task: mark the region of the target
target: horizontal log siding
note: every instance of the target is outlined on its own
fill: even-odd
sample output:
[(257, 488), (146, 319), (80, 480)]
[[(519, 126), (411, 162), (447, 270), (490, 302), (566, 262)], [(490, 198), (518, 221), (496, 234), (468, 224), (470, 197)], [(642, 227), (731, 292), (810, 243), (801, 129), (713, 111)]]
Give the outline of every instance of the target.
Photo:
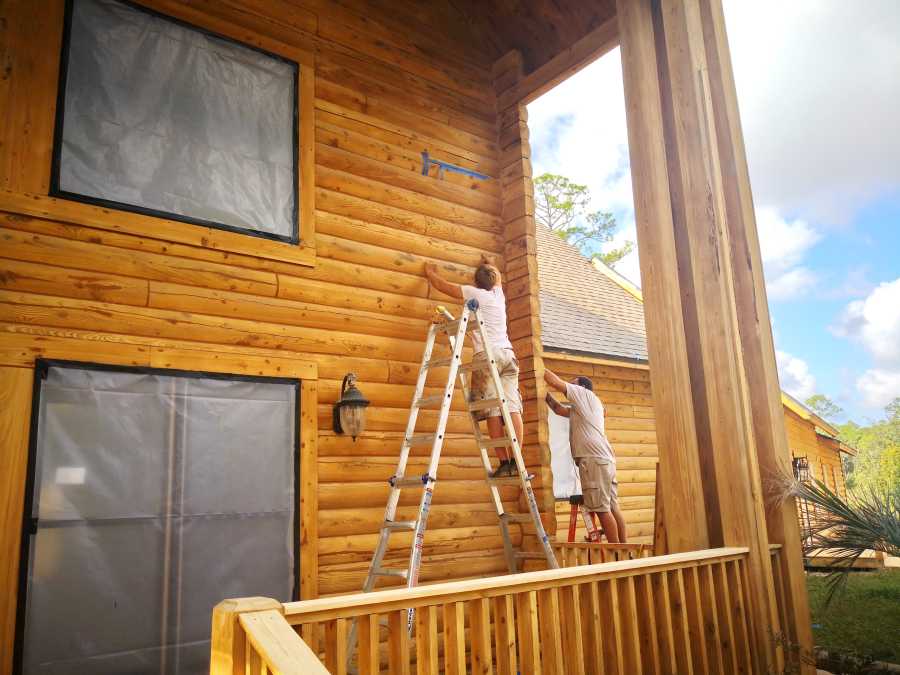
[[(482, 252), (503, 257), (506, 240), (502, 228), (496, 114), (490, 67), (463, 56), (468, 51), (438, 35), (418, 33), (413, 19), (324, 0), (140, 0), (163, 13), (188, 12), (192, 22), (215, 30), (236, 25), (249, 43), (307, 50), (315, 58), (314, 121), (315, 183), (302, 185), (316, 194), (315, 266), (303, 266), (265, 256), (258, 249), (264, 241), (248, 236), (243, 252), (224, 252), (200, 242), (171, 241), (153, 231), (155, 220), (52, 200), (47, 196), (64, 0), (49, 0), (35, 13), (27, 0), (11, 0), (0, 9), (0, 108), (6, 112), (0, 135), (0, 364), (28, 369), (36, 357), (61, 344), (90, 361), (116, 360), (122, 342), (143, 346), (154, 340), (181, 341), (221, 355), (252, 353), (303, 358), (318, 363), (318, 490), (317, 539), (306, 545), (318, 546), (318, 594), (359, 590), (374, 545), (405, 423), (425, 333), (435, 305), (448, 300), (433, 295), (423, 275), (425, 262), (438, 262), (454, 281), (468, 280)], [(461, 434), (469, 429), (457, 396), (428, 533), (422, 577), (425, 582), (505, 572), (499, 531), (472, 441)], [(338, 397), (341, 377), (350, 370), (359, 373), (361, 390), (371, 399), (367, 432), (356, 442), (331, 433), (331, 403)], [(421, 152), (492, 176), (485, 181), (448, 173), (443, 180), (421, 174)], [(111, 230), (107, 223), (118, 218), (147, 226), (147, 236), (136, 235), (133, 227)], [(412, 517), (418, 497), (410, 490), (401, 501), (401, 517)], [(389, 556), (404, 555), (408, 541), (398, 534)], [(14, 596), (16, 574), (10, 574), (2, 596)], [(410, 470), (423, 468), (423, 451), (414, 451)], [(435, 413), (423, 413), (421, 428), (434, 421)], [(445, 370), (429, 379), (430, 388), (439, 384)], [(519, 491), (503, 488), (514, 503)]]
[(816, 434), (814, 426), (809, 422), (802, 419), (792, 411), (785, 409), (785, 424), (789, 447), (794, 457), (807, 457), (811, 477), (823, 482), (831, 489), (846, 497), (846, 487), (840, 454), (831, 441)]
[[(551, 353), (545, 353), (544, 362), (546, 367), (567, 380), (577, 375), (589, 376), (594, 384), (594, 390), (605, 406), (607, 434), (617, 457), (617, 473), (620, 506), (626, 519), (629, 541), (650, 544), (653, 539), (655, 470), (658, 459), (652, 398), (650, 390), (649, 369), (600, 365), (583, 361), (553, 359)], [(569, 502), (556, 502), (557, 540), (566, 541), (570, 514)], [(583, 541), (584, 526), (579, 516), (576, 541)]]

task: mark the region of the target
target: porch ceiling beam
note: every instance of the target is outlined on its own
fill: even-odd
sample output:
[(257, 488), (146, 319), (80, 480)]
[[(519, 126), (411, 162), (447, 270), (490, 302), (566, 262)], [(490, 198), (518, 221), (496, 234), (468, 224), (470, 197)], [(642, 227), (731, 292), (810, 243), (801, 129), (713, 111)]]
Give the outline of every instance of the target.
[(592, 30), (580, 39), (535, 70), (512, 83), (509, 87), (498, 94), (498, 110), (504, 110), (516, 104), (526, 104), (533, 101), (578, 71), (618, 46), (618, 30), (616, 17), (613, 16)]

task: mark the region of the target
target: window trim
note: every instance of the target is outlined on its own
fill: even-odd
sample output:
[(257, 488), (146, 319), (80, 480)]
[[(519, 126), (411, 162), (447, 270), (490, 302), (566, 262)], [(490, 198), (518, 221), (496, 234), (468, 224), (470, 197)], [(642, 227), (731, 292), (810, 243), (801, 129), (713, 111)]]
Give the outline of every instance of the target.
[(297, 377), (254, 375), (209, 371), (196, 371), (174, 368), (92, 362), (38, 357), (34, 363), (28, 442), (20, 541), (13, 652), (13, 673), (21, 673), (23, 665), (25, 630), (25, 618), (28, 583), (30, 538), (34, 533), (32, 516), (36, 477), (38, 423), (41, 385), (51, 367), (114, 372), (151, 374), (173, 377), (187, 377), (285, 384), (294, 386), (295, 398), (293, 445), (294, 471), (293, 550), (294, 560), (292, 601), (300, 600), (305, 594), (302, 587), (304, 567), (301, 552), (303, 524), (302, 493), (304, 482), (301, 474), (302, 460), (302, 422), (304, 418), (302, 379)]
[(277, 236), (198, 220), (84, 196), (58, 190), (58, 156), (60, 148), (72, 0), (66, 0), (62, 47), (58, 73), (56, 123), (52, 140), (51, 185), (48, 196), (0, 191), (0, 208), (16, 208), (22, 213), (170, 242), (314, 267), (316, 260), (315, 231), (315, 58), (313, 53), (244, 27), (233, 17), (219, 18), (187, 5), (164, 5), (164, 13), (156, 9), (161, 3), (156, 0), (118, 0), (135, 8), (297, 65), (295, 125), (295, 159), (298, 200), (295, 204), (295, 218), (298, 222), (295, 242), (288, 242)]

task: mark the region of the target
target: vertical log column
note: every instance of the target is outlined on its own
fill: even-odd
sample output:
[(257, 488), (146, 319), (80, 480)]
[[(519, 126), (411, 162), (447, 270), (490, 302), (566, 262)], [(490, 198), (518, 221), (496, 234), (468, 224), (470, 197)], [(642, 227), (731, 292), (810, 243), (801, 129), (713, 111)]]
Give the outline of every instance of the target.
[[(637, 224), (654, 399), (663, 472), (660, 478), (671, 551), (710, 546), (749, 546), (748, 578), (757, 671), (780, 671), (782, 659), (757, 449), (757, 436), (774, 435), (772, 424), (754, 434), (753, 407), (772, 412), (777, 389), (750, 385), (744, 355), (748, 341), (760, 340), (759, 331), (740, 329), (749, 307), (738, 299), (738, 290), (748, 290), (766, 305), (760, 279), (737, 280), (732, 268), (732, 241), (755, 237), (753, 221), (728, 222), (734, 206), (733, 183), (739, 180), (735, 122), (734, 85), (722, 72), (729, 59), (723, 37), (716, 39), (716, 15), (721, 19), (720, 0), (617, 0)], [(684, 507), (691, 494), (703, 493), (702, 506)], [(685, 473), (700, 479), (699, 488)]]
[[(779, 475), (792, 475), (791, 457), (784, 426), (784, 414), (776, 366), (774, 344), (765, 289), (762, 262), (724, 18), (720, 0), (700, 0), (700, 8), (710, 81), (718, 84), (710, 89), (718, 143), (717, 148), (724, 181), (725, 218), (728, 232), (740, 337), (759, 467), (764, 496), (767, 492), (767, 483), (777, 480)], [(774, 500), (767, 504), (766, 520), (769, 543), (782, 545), (782, 555), (777, 557), (779, 568), (773, 571), (786, 581), (785, 602), (788, 625), (782, 627), (788, 666), (813, 674), (816, 669), (803, 657), (809, 657), (813, 647), (807, 589), (803, 566), (800, 527), (794, 498), (787, 502)]]
[[(545, 409), (541, 402), (546, 393), (543, 377), (543, 364), (541, 356), (541, 332), (533, 190), (527, 122), (526, 106), (517, 103), (498, 111), (499, 164), (502, 193), (502, 221), (504, 229), (505, 288), (510, 335), (520, 366), (520, 388), (523, 394), (525, 432), (524, 445), (526, 463), (536, 476), (532, 483), (548, 534), (555, 533), (556, 523), (550, 466), (549, 433)], [(496, 61), (493, 71), (495, 92), (499, 94), (516, 84), (523, 75), (521, 55), (515, 50)]]

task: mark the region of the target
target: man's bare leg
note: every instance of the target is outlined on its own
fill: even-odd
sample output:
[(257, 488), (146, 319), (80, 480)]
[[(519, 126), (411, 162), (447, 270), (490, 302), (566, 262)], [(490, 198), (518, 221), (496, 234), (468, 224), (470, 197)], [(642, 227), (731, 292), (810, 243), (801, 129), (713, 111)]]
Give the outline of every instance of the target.
[(620, 543), (627, 543), (626, 526), (624, 518), (617, 504), (613, 504), (612, 507), (611, 512), (615, 520), (617, 527), (617, 532)]
[(603, 530), (609, 543), (620, 543), (618, 531), (617, 521), (611, 512), (597, 512)]
[[(502, 418), (499, 416), (487, 418), (488, 433), (491, 439), (504, 437), (502, 422)], [(509, 455), (505, 446), (498, 446), (493, 449), (500, 463), (509, 459)]]

